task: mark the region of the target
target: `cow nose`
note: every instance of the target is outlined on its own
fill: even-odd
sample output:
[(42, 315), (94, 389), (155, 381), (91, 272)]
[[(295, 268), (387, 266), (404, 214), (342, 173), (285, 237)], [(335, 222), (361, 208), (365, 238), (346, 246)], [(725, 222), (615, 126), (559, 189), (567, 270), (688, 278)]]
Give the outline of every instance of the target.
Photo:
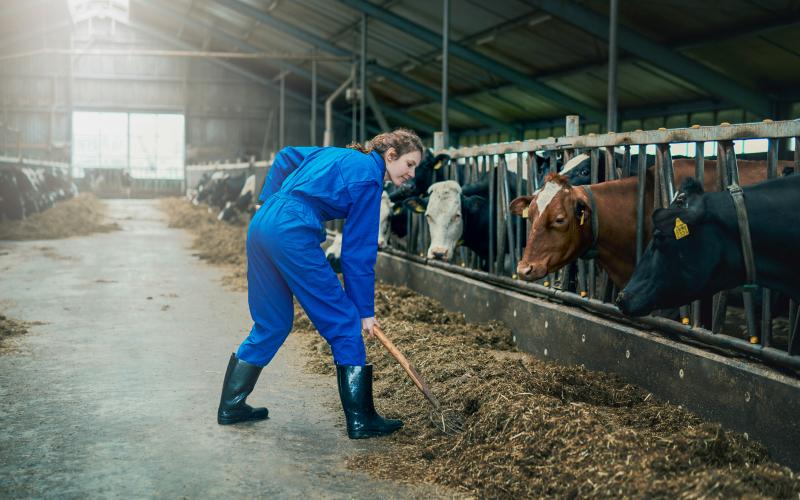
[(378, 249), (384, 249), (382, 248), (386, 245), (385, 244), (383, 241), (379, 241), (378, 244)]
[(448, 253), (447, 249), (441, 248), (434, 248), (431, 252), (433, 256), (434, 259), (445, 261), (447, 258)]
[(533, 265), (527, 264), (519, 263), (517, 267), (517, 273), (520, 278), (527, 279), (529, 278), (533, 270)]

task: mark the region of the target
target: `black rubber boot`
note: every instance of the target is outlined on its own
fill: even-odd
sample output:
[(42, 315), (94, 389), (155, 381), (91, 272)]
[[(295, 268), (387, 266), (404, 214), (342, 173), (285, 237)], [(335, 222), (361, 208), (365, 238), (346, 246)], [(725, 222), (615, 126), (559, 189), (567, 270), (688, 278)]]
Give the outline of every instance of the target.
[(268, 408), (254, 408), (246, 404), (245, 400), (252, 391), (259, 376), (262, 368), (251, 364), (237, 358), (235, 354), (231, 354), (224, 380), (218, 413), (218, 424), (225, 425), (254, 420), (260, 420), (268, 418)]
[(385, 419), (375, 411), (373, 400), (372, 385), (372, 365), (360, 366), (337, 365), (337, 379), (339, 392), (346, 419), (348, 436), (352, 439), (359, 439), (387, 435), (401, 428), (403, 424), (402, 420)]

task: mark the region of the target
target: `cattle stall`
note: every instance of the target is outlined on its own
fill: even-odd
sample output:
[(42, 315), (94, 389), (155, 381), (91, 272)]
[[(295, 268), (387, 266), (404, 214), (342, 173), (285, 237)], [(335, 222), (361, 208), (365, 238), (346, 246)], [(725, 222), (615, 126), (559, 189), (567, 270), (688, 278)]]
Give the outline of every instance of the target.
[(0, 221), (7, 220), (19, 220), (52, 207), (55, 202), (69, 199), (79, 192), (70, 175), (70, 168), (69, 164), (61, 162), (12, 156), (0, 156)]
[[(391, 283), (406, 284), (461, 311), (474, 320), (500, 319), (513, 327), (518, 345), (537, 356), (619, 373), (670, 401), (677, 401), (706, 416), (762, 439), (784, 461), (800, 465), (800, 455), (792, 444), (800, 435), (800, 429), (795, 421), (800, 386), (796, 377), (800, 367), (800, 340), (797, 304), (792, 300), (778, 319), (772, 290), (746, 287), (741, 291), (716, 293), (710, 303), (692, 302), (669, 316), (624, 317), (613, 303), (619, 288), (594, 258), (582, 258), (533, 282), (519, 279), (517, 265), (523, 257), (531, 220), (511, 214), (512, 193), (536, 193), (543, 188), (544, 176), (580, 155), (586, 155), (592, 184), (634, 175), (636, 212), (634, 241), (636, 263), (642, 258), (650, 215), (645, 209), (646, 197), (654, 208), (670, 206), (678, 190), (670, 144), (693, 143), (694, 155), (675, 162), (702, 181), (711, 174), (718, 192), (755, 174), (756, 167), (764, 179), (793, 174), (800, 165), (800, 153), (788, 151), (788, 142), (800, 136), (800, 120), (763, 122), (561, 137), (434, 151), (450, 156), (444, 171), (447, 179), (458, 179), (462, 186), (488, 176), (487, 202), (490, 213), (483, 237), (488, 243), (488, 254), (482, 258), (462, 247), (447, 262), (430, 256), (428, 249), (430, 238), (425, 210), (407, 210), (408, 235), (401, 243), (396, 237), (378, 260), (378, 277)], [(737, 159), (735, 143), (753, 139), (767, 139), (768, 145), (762, 164)], [(741, 296), (741, 308), (730, 307), (734, 295)], [(778, 320), (785, 326), (780, 336), (773, 331)], [(708, 144), (716, 150), (710, 155)]]

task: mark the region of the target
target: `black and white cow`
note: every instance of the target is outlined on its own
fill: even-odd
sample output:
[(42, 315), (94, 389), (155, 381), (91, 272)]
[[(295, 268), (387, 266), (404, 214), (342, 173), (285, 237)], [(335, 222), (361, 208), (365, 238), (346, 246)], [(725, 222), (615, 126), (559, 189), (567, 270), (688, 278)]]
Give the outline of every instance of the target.
[[(701, 185), (694, 178), (684, 180), (677, 198), (669, 208), (656, 210), (653, 214), (653, 237), (627, 285), (617, 298), (617, 304), (625, 315), (640, 316), (660, 308), (675, 307), (745, 283), (746, 273), (737, 217), (732, 198), (728, 192), (704, 193)], [(797, 201), (800, 196), (800, 176), (790, 175), (743, 188), (755, 263), (756, 283), (782, 293), (796, 300), (800, 299), (800, 268), (796, 261), (800, 248), (800, 216), (797, 211)]]
[(0, 220), (19, 220), (52, 207), (55, 202), (69, 199), (77, 194), (77, 188), (62, 169), (39, 168), (16, 165), (5, 165), (0, 167)]
[(236, 199), (226, 201), (224, 206), (217, 216), (218, 220), (228, 221), (235, 220), (239, 214), (245, 215), (249, 220), (255, 212), (255, 202), (257, 198), (256, 191), (256, 174), (251, 174), (246, 178), (243, 186)]

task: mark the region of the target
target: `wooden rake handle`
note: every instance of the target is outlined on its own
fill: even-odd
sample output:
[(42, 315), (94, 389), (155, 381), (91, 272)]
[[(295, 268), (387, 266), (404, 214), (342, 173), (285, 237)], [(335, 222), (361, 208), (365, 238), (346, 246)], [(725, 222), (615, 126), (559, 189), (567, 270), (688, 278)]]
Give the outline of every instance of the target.
[(395, 358), (417, 387), (424, 395), (433, 406), (436, 411), (440, 411), (440, 404), (433, 394), (424, 378), (419, 374), (415, 368), (403, 354), (384, 333), (379, 326), (373, 325), (373, 331), (374, 335), (381, 342), (391, 355)]

